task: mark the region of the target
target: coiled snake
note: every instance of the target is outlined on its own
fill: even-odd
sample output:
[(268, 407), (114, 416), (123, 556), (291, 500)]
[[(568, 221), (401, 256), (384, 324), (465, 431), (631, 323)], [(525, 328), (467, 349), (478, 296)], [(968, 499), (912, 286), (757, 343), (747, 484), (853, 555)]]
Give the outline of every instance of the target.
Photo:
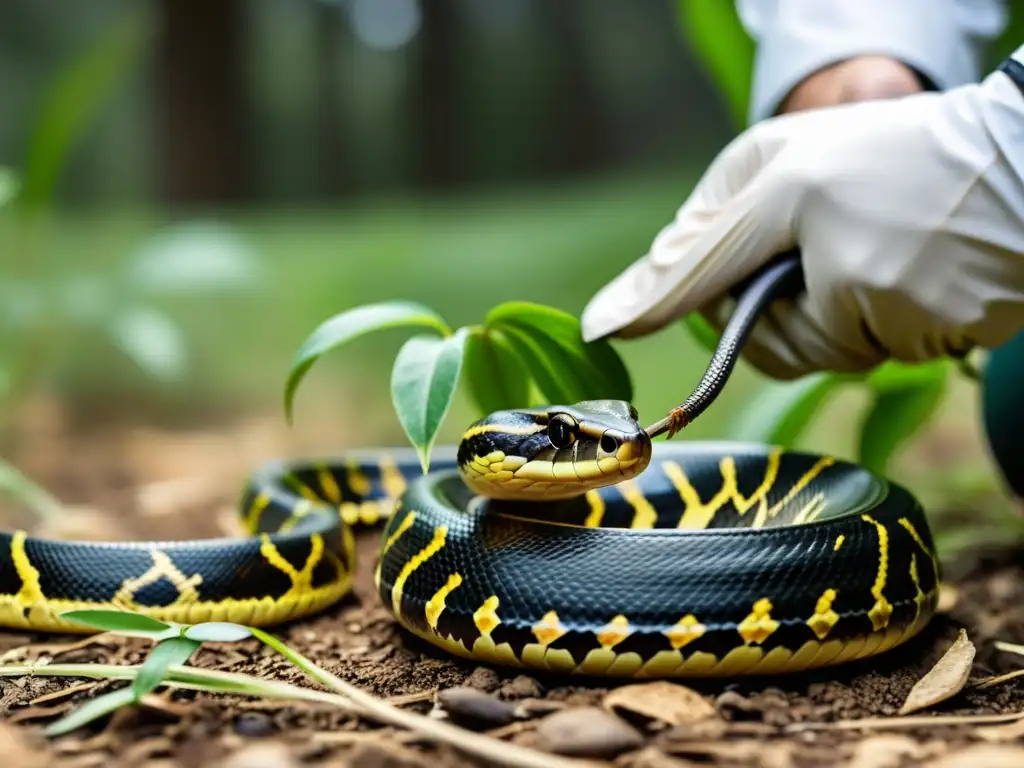
[(777, 261), (748, 284), (694, 395), (646, 431), (629, 403), (602, 401), (494, 413), (469, 427), (458, 446), (436, 450), (426, 476), (412, 450), (359, 452), (334, 459), (272, 462), (253, 473), (238, 507), (250, 536), (214, 540), (110, 543), (41, 540), (21, 532), (3, 533), (0, 563), (0, 624), (11, 628), (63, 632), (92, 631), (60, 618), (62, 611), (86, 608), (122, 608), (181, 623), (221, 620), (265, 626), (308, 616), (333, 604), (350, 591), (355, 567), (354, 527), (385, 522), (375, 575), (379, 596), (406, 630), (455, 655), (504, 666), (618, 677), (697, 677), (790, 672), (846, 662), (884, 652), (919, 633), (935, 611), (940, 574), (928, 525), (919, 504), (907, 490), (854, 464), (824, 456), (731, 442), (652, 443), (652, 436), (678, 430), (707, 407), (722, 388), (761, 309), (801, 280), (798, 256)]

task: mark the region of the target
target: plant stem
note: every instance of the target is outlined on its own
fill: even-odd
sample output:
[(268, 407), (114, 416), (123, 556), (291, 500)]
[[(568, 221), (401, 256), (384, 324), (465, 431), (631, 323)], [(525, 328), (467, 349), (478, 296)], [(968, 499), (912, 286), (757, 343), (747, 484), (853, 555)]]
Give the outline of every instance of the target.
[(272, 636), (258, 629), (250, 627), (253, 635), (288, 659), (313, 679), (332, 690), (343, 695), (376, 719), (414, 731), (425, 737), (446, 743), (465, 752), (505, 765), (521, 768), (581, 768), (595, 765), (590, 762), (559, 757), (476, 734), (445, 722), (431, 719), (399, 709), (362, 691), (325, 670)]
[[(161, 684), (172, 687), (214, 693), (232, 693), (266, 698), (302, 700), (329, 704), (351, 711), (359, 711), (351, 702), (339, 695), (274, 681), (267, 681), (243, 675), (191, 667), (171, 666)], [(134, 680), (141, 669), (141, 665), (63, 664), (52, 664), (43, 666), (25, 665), (0, 666), (0, 677), (35, 676), (76, 677), (99, 679)]]
[(52, 524), (63, 517), (64, 511), (63, 506), (60, 501), (13, 466), (0, 458), (0, 491), (8, 493), (29, 507), (42, 522)]

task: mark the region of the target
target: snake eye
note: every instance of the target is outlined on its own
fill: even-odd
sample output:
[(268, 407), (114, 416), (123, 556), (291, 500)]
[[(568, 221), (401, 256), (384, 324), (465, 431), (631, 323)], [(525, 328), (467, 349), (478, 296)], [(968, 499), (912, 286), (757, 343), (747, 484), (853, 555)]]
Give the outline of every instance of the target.
[(563, 419), (556, 418), (551, 421), (548, 426), (547, 433), (550, 441), (556, 449), (560, 449), (568, 447), (575, 441), (575, 437), (569, 424)]
[(618, 442), (613, 436), (606, 434), (602, 436), (600, 443), (600, 450), (607, 454), (614, 454), (618, 448)]

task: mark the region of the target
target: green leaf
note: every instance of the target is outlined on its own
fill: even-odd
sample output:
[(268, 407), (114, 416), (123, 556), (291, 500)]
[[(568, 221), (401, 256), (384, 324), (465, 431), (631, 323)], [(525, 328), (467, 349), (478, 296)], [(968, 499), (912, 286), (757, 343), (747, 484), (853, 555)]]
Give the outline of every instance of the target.
[(448, 326), (439, 315), (427, 307), (417, 303), (399, 301), (366, 305), (343, 312), (328, 319), (315, 329), (304, 341), (293, 360), (285, 391), (285, 409), (288, 420), (292, 418), (292, 405), (295, 391), (302, 379), (315, 362), (326, 352), (345, 343), (370, 332), (406, 326), (432, 328), (447, 337), (450, 333)]
[(734, 2), (728, 1), (709, 2), (705, 0), (676, 0), (677, 16), (680, 29), (686, 37), (692, 51), (723, 93), (737, 126), (746, 126), (755, 51), (754, 42), (744, 28), (736, 11)]
[(690, 333), (693, 338), (707, 351), (713, 354), (716, 350), (720, 339), (720, 335), (707, 321), (702, 315), (696, 312), (693, 312), (683, 318), (682, 322), (684, 326)]
[(501, 329), (507, 341), (519, 358), (523, 360), (539, 392), (548, 404), (571, 404), (587, 399), (584, 386), (580, 383), (577, 372), (561, 353), (561, 348), (542, 335), (532, 334), (513, 326), (507, 326)]
[(925, 424), (938, 408), (946, 391), (947, 378), (944, 374), (941, 378), (935, 377), (925, 378), (914, 384), (906, 384), (900, 387), (886, 388), (876, 392), (862, 425), (859, 438), (858, 461), (869, 469), (884, 474), (892, 456), (901, 445), (908, 440)]
[(946, 380), (951, 366), (949, 361), (941, 359), (925, 363), (913, 364), (900, 363), (896, 361), (888, 361), (875, 369), (866, 377), (866, 381), (870, 388), (877, 392), (889, 391), (911, 387), (927, 386), (933, 382)]
[(87, 702), (44, 729), (44, 735), (51, 737), (66, 734), (91, 722), (109, 714), (122, 707), (134, 703), (135, 697), (132, 686), (127, 686), (95, 698)]
[(768, 382), (733, 422), (732, 439), (758, 441), (791, 449), (806, 430), (825, 401), (847, 381), (845, 377), (828, 373), (817, 373), (789, 382)]
[(38, 208), (51, 200), (62, 168), (74, 142), (80, 139), (113, 91), (126, 77), (138, 71), (135, 61), (144, 50), (151, 31), (147, 14), (118, 14), (110, 26), (63, 70), (46, 94), (37, 120), (32, 130), (24, 176), (24, 185), (18, 202), (28, 208)]
[(246, 639), (252, 636), (251, 632), (247, 627), (229, 622), (206, 622), (190, 626), (183, 634), (187, 638), (199, 641), (222, 642), (234, 642)]
[(416, 449), (425, 474), (429, 467), (429, 455), (440, 426), (449, 410), (456, 390), (464, 358), (464, 351), (469, 329), (464, 327), (445, 338), (418, 336), (409, 339), (398, 352), (392, 372), (391, 388), (392, 400), (403, 428)]
[[(626, 366), (608, 340), (603, 340), (587, 343), (583, 341), (579, 321), (572, 315), (550, 307), (526, 302), (508, 302), (493, 309), (486, 317), (487, 327), (501, 330), (530, 366), (538, 385), (553, 402), (570, 403), (588, 399), (618, 399), (629, 401), (633, 398), (632, 382)], [(549, 390), (553, 376), (561, 379), (563, 386)], [(539, 372), (533, 369), (538, 354), (545, 358)], [(572, 400), (563, 400), (567, 391), (576, 392)], [(521, 349), (524, 345), (531, 348), (524, 355)]]
[(157, 687), (163, 680), (168, 668), (173, 665), (184, 665), (201, 645), (201, 641), (180, 636), (175, 636), (166, 639), (156, 644), (149, 653), (133, 684), (136, 701)]
[(524, 407), (530, 403), (530, 377), (522, 360), (500, 330), (474, 327), (468, 338), (464, 363), (471, 393), (482, 415), (501, 410)]
[(98, 610), (79, 610), (62, 613), (61, 617), (67, 620), (93, 627), (100, 630), (122, 633), (140, 633), (145, 635), (160, 634), (172, 629), (170, 625), (141, 614), (121, 611)]

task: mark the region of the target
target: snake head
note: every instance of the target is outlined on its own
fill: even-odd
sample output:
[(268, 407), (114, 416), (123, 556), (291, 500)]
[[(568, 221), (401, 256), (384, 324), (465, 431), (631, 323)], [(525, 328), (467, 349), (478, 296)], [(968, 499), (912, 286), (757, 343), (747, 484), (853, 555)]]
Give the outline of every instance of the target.
[(548, 406), (495, 412), (472, 425), (465, 433), (459, 447), (458, 461), (463, 477), (474, 492), (495, 499), (550, 501), (569, 498), (634, 477), (648, 467), (652, 449), (650, 437), (638, 422), (636, 409), (627, 402), (615, 400), (583, 401), (571, 406)]

